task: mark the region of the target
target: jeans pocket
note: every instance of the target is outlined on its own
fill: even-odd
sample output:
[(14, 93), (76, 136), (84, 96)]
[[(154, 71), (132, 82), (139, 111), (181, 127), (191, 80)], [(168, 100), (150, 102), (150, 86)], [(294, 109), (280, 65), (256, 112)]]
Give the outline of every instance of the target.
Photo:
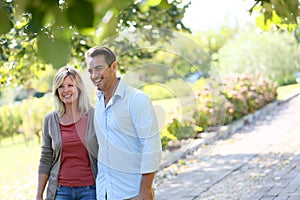
[(96, 185), (90, 185), (92, 186), (87, 186), (87, 189), (95, 190), (96, 189)]
[(72, 197), (72, 192), (71, 188), (64, 186), (58, 186), (57, 189), (56, 193), (56, 197), (55, 199), (57, 200), (64, 199)]

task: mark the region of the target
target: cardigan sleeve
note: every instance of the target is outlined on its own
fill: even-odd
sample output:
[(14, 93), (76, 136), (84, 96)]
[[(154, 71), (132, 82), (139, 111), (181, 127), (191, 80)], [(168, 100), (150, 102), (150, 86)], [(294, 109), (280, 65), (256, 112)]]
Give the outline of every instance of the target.
[(45, 174), (49, 175), (52, 166), (53, 160), (53, 155), (52, 142), (52, 138), (49, 132), (50, 132), (51, 128), (49, 127), (51, 124), (51, 117), (54, 117), (54, 113), (49, 113), (45, 118), (43, 123), (42, 136), (41, 154), (40, 159), (38, 173), (41, 174)]

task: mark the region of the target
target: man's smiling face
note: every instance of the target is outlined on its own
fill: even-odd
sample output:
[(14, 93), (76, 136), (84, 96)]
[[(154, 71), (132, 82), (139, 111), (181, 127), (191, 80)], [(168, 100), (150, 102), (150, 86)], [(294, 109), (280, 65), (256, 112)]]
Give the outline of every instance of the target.
[(91, 57), (87, 59), (87, 63), (88, 71), (90, 75), (90, 78), (93, 83), (97, 88), (99, 90), (104, 92), (108, 90), (111, 86), (112, 78), (114, 74), (113, 68), (111, 67), (113, 63), (112, 64), (108, 66), (109, 65), (105, 62), (105, 58), (104, 55), (96, 55), (98, 56)]

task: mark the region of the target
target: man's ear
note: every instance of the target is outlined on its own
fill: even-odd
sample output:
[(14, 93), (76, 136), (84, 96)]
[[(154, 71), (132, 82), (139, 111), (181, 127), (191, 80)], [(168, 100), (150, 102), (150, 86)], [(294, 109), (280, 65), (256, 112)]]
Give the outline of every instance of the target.
[(114, 72), (117, 72), (117, 68), (118, 66), (116, 61), (114, 61), (111, 65), (113, 66), (111, 66)]

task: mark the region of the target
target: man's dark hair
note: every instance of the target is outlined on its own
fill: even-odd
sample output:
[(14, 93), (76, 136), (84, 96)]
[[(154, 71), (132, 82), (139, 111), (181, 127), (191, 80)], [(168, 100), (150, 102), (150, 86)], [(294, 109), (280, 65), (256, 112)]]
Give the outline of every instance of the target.
[(103, 55), (105, 59), (106, 64), (109, 66), (115, 61), (116, 61), (116, 56), (113, 52), (112, 50), (111, 50), (107, 47), (100, 47), (96, 46), (91, 48), (86, 52), (85, 56), (86, 60), (88, 57), (94, 57), (99, 55)]

